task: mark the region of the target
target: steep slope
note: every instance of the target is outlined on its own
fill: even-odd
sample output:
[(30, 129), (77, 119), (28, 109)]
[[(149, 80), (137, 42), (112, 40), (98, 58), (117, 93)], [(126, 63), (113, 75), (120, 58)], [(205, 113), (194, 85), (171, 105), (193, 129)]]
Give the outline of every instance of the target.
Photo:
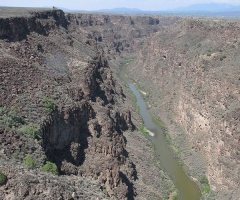
[[(7, 182), (0, 187), (0, 199), (18, 198), (41, 199), (47, 198), (56, 199), (68, 199), (72, 198), (83, 199), (109, 198), (128, 199), (167, 198), (173, 189), (172, 183), (155, 160), (154, 155), (150, 142), (136, 131), (132, 132), (139, 124), (139, 117), (135, 115), (132, 123), (131, 111), (132, 107), (130, 98), (125, 89), (114, 79), (114, 75), (109, 67), (108, 57), (120, 54), (121, 44), (114, 41), (117, 32), (122, 24), (128, 22), (134, 23), (129, 17), (113, 16), (70, 14), (65, 15), (62, 10), (28, 11), (27, 16), (15, 17), (4, 17), (0, 19), (0, 75), (1, 79), (0, 124), (0, 136), (1, 146), (0, 169), (7, 177)], [(102, 38), (98, 35), (97, 40), (95, 36), (99, 26), (101, 31), (106, 33)], [(60, 176), (46, 174), (43, 170), (58, 172)], [(53, 167), (49, 167), (49, 161), (56, 164), (57, 170)], [(110, 45), (108, 55), (102, 50)], [(146, 18), (147, 23), (154, 23), (150, 18)], [(113, 21), (122, 22), (115, 27)], [(149, 163), (151, 163), (151, 171), (148, 172)], [(97, 44), (104, 40), (102, 47)], [(44, 169), (42, 169), (43, 164), (47, 164)], [(126, 40), (126, 46), (130, 46)], [(129, 47), (131, 52), (133, 47)]]
[(184, 162), (198, 178), (206, 174), (212, 189), (216, 195), (213, 199), (237, 199), (240, 193), (239, 188), (239, 172), (240, 168), (239, 161), (239, 137), (240, 97), (239, 90), (240, 84), (239, 77), (240, 73), (239, 62), (239, 22), (231, 20), (183, 19), (181, 21), (160, 31), (148, 40), (138, 56), (136, 62), (132, 63), (130, 70), (130, 75), (140, 86), (143, 90), (148, 91), (148, 95), (151, 106), (151, 111), (156, 115), (161, 118), (170, 130), (170, 134)]

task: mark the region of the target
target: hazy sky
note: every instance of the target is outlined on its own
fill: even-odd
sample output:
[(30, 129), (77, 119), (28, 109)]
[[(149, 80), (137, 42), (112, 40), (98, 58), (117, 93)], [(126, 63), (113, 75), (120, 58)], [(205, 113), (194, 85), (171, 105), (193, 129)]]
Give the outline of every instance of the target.
[(0, 6), (4, 6), (27, 7), (40, 7), (51, 6), (62, 7), (70, 9), (79, 10), (93, 10), (107, 8), (125, 7), (132, 8), (138, 8), (144, 10), (161, 10), (174, 8), (179, 7), (187, 6), (192, 4), (205, 3), (227, 3), (235, 5), (240, 5), (240, 0), (6, 0), (0, 0)]

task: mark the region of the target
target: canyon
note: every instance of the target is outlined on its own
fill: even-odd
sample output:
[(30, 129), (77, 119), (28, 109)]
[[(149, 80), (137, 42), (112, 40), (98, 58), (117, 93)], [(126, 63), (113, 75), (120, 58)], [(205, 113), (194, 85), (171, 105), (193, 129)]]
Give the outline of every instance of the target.
[[(240, 22), (236, 19), (201, 18), (165, 16), (111, 15), (92, 13), (66, 13), (57, 9), (0, 8), (0, 88), (1, 94), (0, 109), (0, 170), (7, 176), (7, 182), (0, 187), (0, 199), (155, 199), (171, 199), (177, 191), (171, 179), (165, 172), (157, 158), (151, 143), (140, 131), (142, 121), (133, 104), (134, 98), (130, 95), (128, 87), (117, 75), (124, 67), (129, 78), (138, 85), (149, 105), (149, 112), (162, 120), (171, 140), (171, 145), (186, 172), (201, 188), (204, 199), (237, 199), (240, 195), (239, 185), (240, 177), (240, 146), (240, 96), (239, 92), (240, 74), (238, 49), (240, 44)], [(41, 168), (48, 161), (55, 163), (59, 172), (59, 176), (43, 172)], [(207, 177), (211, 190), (205, 191), (201, 181), (201, 177)], [(35, 163), (35, 167), (26, 166), (26, 155), (31, 156)]]

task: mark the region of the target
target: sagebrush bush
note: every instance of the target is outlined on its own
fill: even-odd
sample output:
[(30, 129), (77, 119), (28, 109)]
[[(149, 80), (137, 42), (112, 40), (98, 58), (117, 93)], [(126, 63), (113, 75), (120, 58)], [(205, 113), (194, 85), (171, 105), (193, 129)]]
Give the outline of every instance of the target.
[(49, 161), (47, 161), (45, 165), (40, 169), (45, 172), (49, 172), (53, 174), (58, 175), (59, 174), (56, 164)]
[(36, 165), (36, 161), (34, 161), (32, 157), (29, 155), (27, 155), (24, 159), (24, 163), (26, 167), (30, 168), (34, 168)]
[(42, 105), (47, 112), (48, 114), (52, 114), (56, 109), (56, 105), (53, 100), (46, 97), (44, 97), (42, 101)]
[(24, 124), (24, 122), (21, 116), (18, 116), (17, 113), (16, 109), (18, 109), (15, 106), (11, 107), (10, 111), (5, 105), (4, 107), (0, 107), (0, 126), (1, 126), (7, 130), (9, 130), (14, 127), (16, 127), (22, 124)]
[(208, 185), (209, 183), (207, 177), (204, 175), (203, 175), (200, 180), (200, 183), (203, 184)]
[(0, 173), (0, 186), (5, 184), (7, 179), (7, 178), (3, 172), (1, 170)]
[(19, 130), (19, 132), (27, 135), (31, 138), (36, 139), (37, 139), (41, 138), (40, 133), (40, 126), (36, 124), (31, 123), (27, 125), (23, 125)]

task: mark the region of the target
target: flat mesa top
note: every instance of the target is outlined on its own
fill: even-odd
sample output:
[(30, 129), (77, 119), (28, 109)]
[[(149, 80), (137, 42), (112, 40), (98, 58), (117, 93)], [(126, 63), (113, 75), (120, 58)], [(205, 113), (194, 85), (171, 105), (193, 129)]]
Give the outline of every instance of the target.
[(39, 8), (23, 7), (0, 7), (0, 18), (4, 18), (17, 17), (28, 17), (33, 16), (32, 12), (39, 12), (51, 10), (53, 9), (49, 8)]

